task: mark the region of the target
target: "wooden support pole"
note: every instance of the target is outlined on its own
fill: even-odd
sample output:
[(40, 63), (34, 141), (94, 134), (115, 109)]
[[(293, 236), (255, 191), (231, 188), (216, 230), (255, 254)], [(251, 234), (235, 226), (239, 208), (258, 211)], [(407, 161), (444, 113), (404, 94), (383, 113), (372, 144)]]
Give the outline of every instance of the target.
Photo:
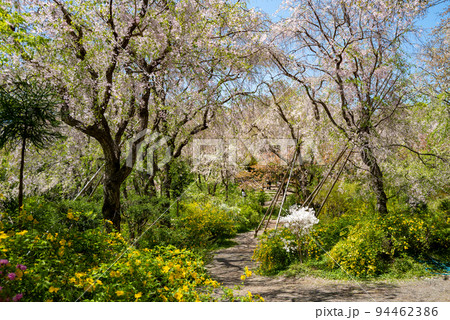
[(73, 200), (73, 201), (77, 200), (80, 195), (90, 186), (93, 181), (97, 176), (101, 170), (104, 166), (105, 165), (102, 165), (93, 176), (89, 181), (76, 196)]
[(348, 148), (348, 146), (345, 146), (340, 153), (336, 159), (333, 163), (331, 168), (329, 170), (326, 175), (319, 183), (310, 195), (305, 201), (303, 204), (303, 207), (309, 207), (309, 206), (315, 198), (323, 186), (325, 182), (331, 173), (334, 169), (336, 165), (342, 157)]
[(352, 148), (344, 161), (337, 176), (334, 181), (328, 192), (319, 209), (316, 215), (316, 217), (318, 217), (323, 207), (332, 191), (339, 178), (342, 173), (345, 166), (348, 160), (352, 153), (353, 149), (354, 148)]
[(294, 155), (293, 162), (292, 160), (291, 168), (288, 180), (287, 181), (285, 191), (283, 195), (283, 198), (281, 203), (279, 212), (276, 223), (275, 230), (277, 230), (281, 214), (283, 205), (287, 195), (289, 183), (290, 181), (297, 156), (298, 152), (296, 150), (296, 153)]

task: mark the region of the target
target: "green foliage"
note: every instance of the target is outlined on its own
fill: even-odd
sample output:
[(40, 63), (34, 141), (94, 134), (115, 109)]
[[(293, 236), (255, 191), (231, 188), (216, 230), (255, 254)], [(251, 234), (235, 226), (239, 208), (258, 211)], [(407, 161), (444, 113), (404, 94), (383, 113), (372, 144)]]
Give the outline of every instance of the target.
[(376, 221), (367, 221), (364, 223), (360, 223), (350, 228), (348, 236), (344, 239), (338, 242), (329, 253), (332, 258), (331, 267), (340, 267), (350, 274), (359, 277), (373, 276), (385, 269), (383, 254), (388, 253), (388, 244), (386, 234)]
[(155, 221), (158, 223), (157, 227), (164, 226), (170, 227), (170, 214), (165, 214), (158, 220), (157, 220), (163, 213), (168, 211), (170, 206), (170, 201), (164, 197), (142, 197), (132, 196), (123, 204), (123, 213), (124, 219), (127, 225), (130, 238), (134, 239), (138, 238), (145, 232), (149, 225)]
[(172, 161), (170, 167), (171, 184), (170, 187), (173, 198), (177, 198), (181, 196), (186, 188), (191, 184), (193, 180), (193, 176), (187, 163), (184, 161), (177, 159)]
[[(218, 300), (237, 301), (255, 301), (251, 295), (243, 297), (235, 296), (231, 290), (224, 290), (223, 296), (217, 296), (217, 290), (221, 290), (219, 284), (208, 276), (201, 257), (194, 252), (184, 249), (178, 249), (172, 246), (159, 246), (139, 249), (130, 247), (120, 233), (106, 233), (103, 228), (104, 221), (90, 227), (84, 221), (94, 214), (71, 211), (41, 215), (43, 220), (57, 214), (59, 227), (54, 226), (59, 232), (41, 230), (38, 226), (49, 225), (43, 221), (38, 221), (25, 209), (18, 215), (2, 214), (0, 221), (0, 268), (3, 273), (0, 277), (0, 300), (45, 301), (214, 301)], [(224, 231), (217, 231), (217, 222), (210, 222), (209, 226), (216, 224), (215, 235), (224, 236)], [(206, 207), (207, 212), (213, 214), (218, 212)], [(44, 209), (35, 210), (31, 209), (35, 214)]]
[(233, 219), (226, 211), (214, 206), (210, 203), (205, 203), (201, 204), (196, 202), (190, 203), (183, 203), (181, 216), (177, 226), (184, 229), (186, 243), (196, 246), (205, 246), (209, 243), (219, 242), (235, 235), (236, 232)]
[(202, 261), (193, 253), (184, 249), (180, 250), (172, 246), (157, 247), (152, 250), (147, 249), (139, 250), (131, 250), (126, 253), (123, 258), (113, 265), (109, 263), (103, 263), (98, 267), (86, 273), (78, 273), (69, 279), (69, 283), (80, 290), (86, 290), (82, 300), (87, 301), (210, 301), (214, 300), (211, 294), (215, 288), (219, 287), (218, 283), (208, 277)]
[[(359, 208), (363, 207), (372, 210), (368, 206), (374, 201), (373, 196), (362, 191), (361, 183), (344, 181), (337, 185), (327, 200), (321, 212), (321, 216), (339, 216), (347, 213), (351, 213), (355, 211), (355, 208)], [(316, 203), (321, 203), (328, 191), (327, 185), (321, 191), (315, 200)]]
[(2, 84), (0, 87), (0, 148), (2, 148), (8, 143), (13, 144), (19, 141), (25, 140), (38, 148), (42, 148), (46, 146), (55, 139), (63, 137), (55, 129), (61, 124), (56, 118), (56, 106), (59, 104), (60, 100), (54, 89), (46, 83), (42, 83), (32, 80), (23, 80), (19, 79), (11, 84)]
[(24, 59), (30, 59), (33, 54), (34, 48), (47, 42), (45, 38), (29, 32), (29, 27), (24, 18), (30, 15), (29, 13), (23, 12), (21, 13), (16, 10), (12, 4), (2, 0), (0, 0), (0, 66), (11, 62), (11, 56), (18, 52)]
[(260, 190), (262, 191), (258, 192), (257, 199), (260, 206), (264, 206), (265, 203), (268, 199), (267, 195), (265, 194), (264, 190)]
[(298, 256), (296, 238), (288, 228), (282, 228), (277, 230), (269, 230), (260, 236), (260, 240), (253, 254), (252, 259), (256, 260), (259, 264), (258, 270), (261, 274), (268, 275), (275, 274), (280, 271), (285, 269), (292, 263), (298, 259)]
[[(272, 236), (269, 240), (265, 234), (259, 244), (254, 256), (261, 264), (261, 270), (266, 273), (275, 273), (287, 268), (290, 262), (297, 266), (288, 269), (289, 275), (296, 272), (300, 274), (309, 270), (311, 274), (333, 278), (348, 278), (348, 275), (361, 278), (374, 277), (400, 278), (400, 270), (410, 267), (409, 276), (421, 276), (429, 273), (423, 263), (419, 263), (415, 259), (422, 256), (426, 257), (434, 252), (437, 257), (448, 257), (443, 253), (448, 252), (449, 240), (449, 220), (445, 205), (436, 206), (440, 209), (432, 210), (425, 206), (417, 207), (412, 209), (405, 205), (400, 205), (393, 200), (390, 206), (390, 214), (386, 216), (380, 216), (370, 207), (363, 206), (356, 210), (349, 211), (339, 216), (322, 216), (319, 224), (314, 227), (310, 234), (300, 239), (289, 248), (289, 243), (279, 235)], [(301, 251), (305, 266), (299, 267), (297, 262)], [(291, 260), (290, 255), (296, 248), (297, 252)]]
[(239, 211), (237, 215), (236, 215), (234, 219), (237, 223), (237, 231), (240, 232), (245, 232), (251, 229), (256, 227), (259, 223), (261, 219), (261, 215), (253, 208), (249, 205), (244, 205), (242, 206), (241, 206)]
[(382, 278), (393, 279), (405, 279), (424, 276), (430, 276), (429, 272), (426, 268), (424, 264), (417, 261), (413, 258), (405, 254), (393, 259), (393, 260), (389, 265), (386, 273), (381, 276)]

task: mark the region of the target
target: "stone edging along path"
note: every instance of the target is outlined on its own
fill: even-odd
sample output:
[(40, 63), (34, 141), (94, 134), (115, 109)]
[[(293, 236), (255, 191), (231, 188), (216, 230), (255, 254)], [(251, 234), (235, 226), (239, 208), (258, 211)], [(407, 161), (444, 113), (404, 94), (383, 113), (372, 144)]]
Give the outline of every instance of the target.
[[(445, 280), (443, 276), (431, 278), (402, 281), (382, 281), (357, 283), (353, 281), (344, 281), (330, 280), (311, 277), (270, 277), (260, 276), (253, 273), (251, 277), (246, 279), (244, 284), (236, 294), (246, 295), (247, 291), (261, 296), (267, 301), (326, 302), (351, 301), (375, 301), (379, 302), (402, 301), (422, 302), (441, 301), (450, 301), (450, 280)], [(256, 267), (255, 262), (250, 259), (258, 241), (254, 238), (254, 231), (239, 234), (234, 240), (238, 245), (216, 251), (212, 262), (207, 267), (212, 277), (227, 287), (232, 288), (242, 284), (241, 276), (246, 266), (253, 271)]]

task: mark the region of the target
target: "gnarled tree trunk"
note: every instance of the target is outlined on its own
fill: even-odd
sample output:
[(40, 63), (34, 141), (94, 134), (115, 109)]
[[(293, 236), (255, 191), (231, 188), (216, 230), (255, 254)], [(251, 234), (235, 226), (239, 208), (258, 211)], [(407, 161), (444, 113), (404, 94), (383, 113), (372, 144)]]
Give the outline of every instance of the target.
[(387, 206), (387, 198), (386, 194), (384, 190), (383, 175), (376, 159), (370, 146), (368, 142), (364, 142), (362, 146), (361, 153), (361, 158), (364, 164), (368, 166), (370, 174), (370, 179), (372, 184), (372, 188), (375, 194), (377, 203), (377, 210), (380, 214), (385, 215), (388, 213)]

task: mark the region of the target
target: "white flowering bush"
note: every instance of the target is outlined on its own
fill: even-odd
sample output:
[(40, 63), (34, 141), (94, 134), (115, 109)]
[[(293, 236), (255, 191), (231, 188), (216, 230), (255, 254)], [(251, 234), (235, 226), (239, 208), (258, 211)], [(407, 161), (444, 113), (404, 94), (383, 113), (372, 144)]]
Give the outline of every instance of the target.
[(294, 205), (289, 208), (289, 215), (280, 219), (280, 222), (284, 224), (284, 226), (292, 230), (295, 235), (301, 237), (309, 233), (313, 226), (319, 222), (319, 219), (315, 217), (315, 212), (313, 208), (301, 207), (297, 205)]
[[(297, 205), (294, 205), (289, 208), (289, 215), (280, 219), (280, 221), (286, 228), (290, 229), (292, 233), (296, 238), (295, 242), (297, 246), (296, 250), (298, 253), (301, 262), (302, 262), (304, 254), (302, 249), (306, 244), (303, 237), (309, 233), (315, 224), (319, 223), (319, 219), (316, 218), (314, 208), (301, 207)], [(285, 244), (284, 249), (287, 253), (291, 253), (295, 250), (292, 245), (292, 242)]]

